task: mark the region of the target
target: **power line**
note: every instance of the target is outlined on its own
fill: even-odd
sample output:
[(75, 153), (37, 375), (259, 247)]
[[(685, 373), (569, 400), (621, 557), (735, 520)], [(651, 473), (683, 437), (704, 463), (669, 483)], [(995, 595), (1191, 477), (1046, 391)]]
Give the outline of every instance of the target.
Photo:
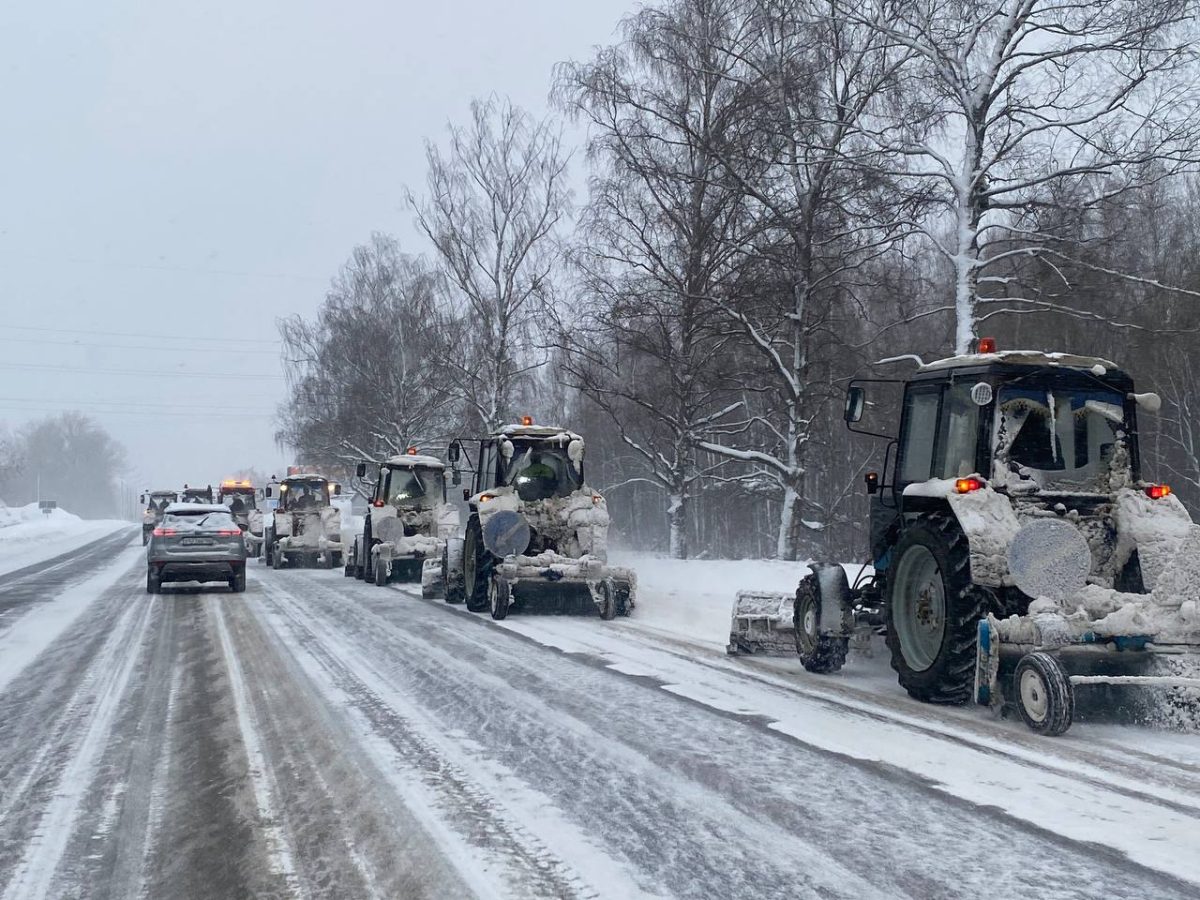
[(160, 340), (221, 342), (262, 344), (278, 346), (282, 343), (278, 340), (216, 337), (206, 337), (202, 335), (184, 334), (169, 335), (133, 332), (117, 332), (86, 329), (75, 329), (22, 326), (3, 324), (3, 329), (46, 333), (96, 335), (110, 337), (122, 337)]
[(163, 402), (135, 400), (64, 399), (20, 397), (0, 397), (0, 402), (10, 403), (59, 404), (90, 407), (97, 406), (127, 406), (136, 410), (147, 407), (169, 409), (232, 410), (268, 414), (273, 414), (274, 410), (265, 410), (259, 407), (245, 406), (236, 406), (220, 403), (194, 403), (188, 400), (172, 402)]
[(277, 379), (282, 380), (286, 377), (281, 374), (251, 373), (209, 373), (163, 370), (140, 370), (94, 369), (38, 364), (0, 362), (0, 368), (11, 368), (31, 370), (55, 371), (87, 375), (113, 375), (134, 376), (146, 378), (171, 377), (211, 378), (220, 379)]
[(60, 256), (48, 257), (29, 254), (9, 254), (7, 255), (28, 260), (52, 262), (57, 265), (64, 263), (82, 265), (150, 271), (178, 272), (192, 274), (252, 278), (276, 279), (329, 282), (329, 277), (305, 274), (242, 271), (160, 264), (140, 263), (115, 260), (102, 260)]
[(35, 344), (73, 347), (83, 349), (96, 348), (126, 350), (184, 353), (190, 352), (201, 353), (217, 353), (247, 355), (256, 355), (271, 352), (265, 348), (261, 349), (215, 347), (199, 347), (193, 348), (169, 346), (133, 345), (112, 344), (71, 340), (58, 341), (44, 338), (10, 337), (0, 337), (0, 341), (23, 344)]
[[(217, 411), (176, 412), (164, 411), (147, 411), (102, 409), (93, 411), (96, 417), (117, 416), (131, 416), (155, 419), (165, 417), (180, 418), (225, 420), (230, 419), (243, 419), (260, 421), (274, 414), (272, 413), (261, 414), (253, 413), (237, 412), (221, 413)], [(22, 407), (0, 404), (0, 408), (15, 412), (34, 412), (38, 411), (27, 407)], [(48, 410), (48, 412), (64, 412), (68, 410)]]

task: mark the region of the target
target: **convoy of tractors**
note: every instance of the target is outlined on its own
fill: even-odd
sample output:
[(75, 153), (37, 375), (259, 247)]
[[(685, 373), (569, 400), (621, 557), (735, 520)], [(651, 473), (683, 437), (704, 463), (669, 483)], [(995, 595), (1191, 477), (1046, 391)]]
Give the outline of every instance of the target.
[[(1057, 353), (1001, 352), (985, 338), (968, 354), (925, 364), (903, 377), (862, 379), (848, 387), (844, 417), (850, 430), (885, 442), (881, 469), (868, 475), (870, 555), (861, 565), (816, 562), (805, 567), (794, 595), (745, 590), (735, 599), (728, 650), (731, 654), (794, 653), (809, 673), (832, 673), (841, 669), (850, 650), (882, 636), (900, 685), (913, 697), (929, 703), (977, 703), (1016, 711), (1035, 732), (1060, 735), (1072, 723), (1075, 690), (1118, 685), (1167, 690), (1200, 688), (1182, 664), (1200, 653), (1200, 530), (1167, 486), (1143, 481), (1138, 439), (1138, 414), (1158, 411), (1156, 395), (1136, 393), (1131, 378), (1108, 360)], [(227, 479), (217, 488), (146, 492), (143, 534), (149, 541), (172, 502), (217, 504), (231, 513), (250, 555), (273, 567), (343, 567), (345, 576), (383, 587), (396, 582), (501, 621), (515, 608), (627, 617), (638, 603), (635, 573), (608, 562), (608, 503), (584, 478), (585, 441), (578, 433), (524, 419), (483, 436), (452, 438), (443, 457), (414, 449), (355, 467), (355, 493), (368, 503), (358, 528), (340, 484), (301, 466), (263, 486)], [(868, 410), (887, 408), (871, 395), (891, 384), (899, 396), (897, 426), (863, 423)]]

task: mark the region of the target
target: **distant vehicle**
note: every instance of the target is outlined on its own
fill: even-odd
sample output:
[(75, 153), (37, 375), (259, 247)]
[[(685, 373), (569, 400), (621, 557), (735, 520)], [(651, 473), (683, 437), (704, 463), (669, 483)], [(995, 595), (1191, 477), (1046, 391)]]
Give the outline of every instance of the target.
[(145, 508), (142, 517), (142, 526), (143, 546), (149, 542), (153, 529), (160, 521), (167, 506), (178, 501), (178, 492), (171, 490), (157, 490), (144, 493), (141, 498), (141, 502)]
[(244, 479), (227, 479), (221, 482), (221, 486), (217, 488), (217, 503), (228, 506), (231, 515), (243, 533), (250, 525), (250, 515), (255, 506), (254, 499), (254, 487), (251, 482)]
[(185, 484), (180, 500), (186, 503), (195, 503), (214, 504), (214, 493), (211, 485), (202, 488), (198, 487), (191, 487)]
[(341, 486), (316, 473), (290, 475), (277, 484), (267, 485), (264, 491), (266, 499), (276, 499), (278, 503), (264, 532), (265, 561), (276, 569), (291, 564), (334, 568), (343, 565), (343, 549), (341, 527), (341, 511), (331, 504), (331, 498), (341, 494)]
[(163, 584), (169, 582), (226, 582), (233, 592), (244, 592), (246, 584), (246, 547), (244, 538), (228, 507), (222, 505), (194, 503), (173, 503), (165, 509), (162, 519), (153, 530), (147, 550), (147, 593), (159, 593)]

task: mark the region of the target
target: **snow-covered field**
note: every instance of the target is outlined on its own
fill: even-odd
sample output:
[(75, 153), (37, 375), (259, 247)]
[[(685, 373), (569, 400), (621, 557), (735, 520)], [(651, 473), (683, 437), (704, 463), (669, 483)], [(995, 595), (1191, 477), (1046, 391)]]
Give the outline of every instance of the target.
[(118, 520), (85, 520), (63, 509), (54, 509), (48, 516), (40, 511), (37, 503), (20, 507), (0, 506), (0, 575), (53, 558), (119, 530), (131, 526), (129, 522)]

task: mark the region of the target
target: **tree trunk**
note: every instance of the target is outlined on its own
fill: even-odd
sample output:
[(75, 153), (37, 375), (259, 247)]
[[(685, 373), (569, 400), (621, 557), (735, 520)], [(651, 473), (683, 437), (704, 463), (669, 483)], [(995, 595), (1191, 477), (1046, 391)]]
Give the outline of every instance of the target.
[(669, 552), (671, 559), (688, 559), (687, 532), (687, 496), (681, 492), (673, 492), (669, 497), (668, 515), (669, 529)]

